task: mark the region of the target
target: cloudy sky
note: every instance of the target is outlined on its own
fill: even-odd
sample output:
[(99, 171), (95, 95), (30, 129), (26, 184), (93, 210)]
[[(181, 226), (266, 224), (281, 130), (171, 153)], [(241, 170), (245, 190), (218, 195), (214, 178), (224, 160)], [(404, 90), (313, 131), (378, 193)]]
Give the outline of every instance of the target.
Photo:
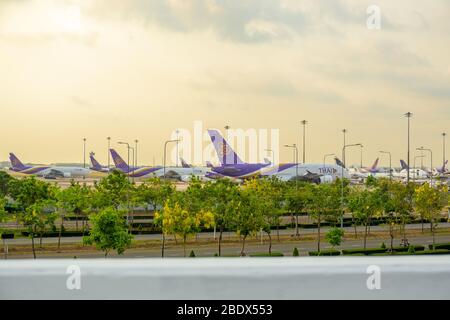
[[(279, 145), (301, 142), (301, 120), (307, 119), (307, 161), (321, 161), (324, 153), (340, 153), (342, 146), (342, 128), (348, 129), (347, 141), (364, 143), (364, 165), (372, 163), (381, 149), (392, 151), (395, 162), (406, 157), (406, 121), (402, 115), (409, 110), (415, 114), (412, 120), (412, 147), (433, 147), (435, 159), (442, 159), (442, 131), (450, 132), (450, 2), (446, 0), (421, 1), (309, 0), (128, 0), (0, 0), (0, 97), (1, 127), (0, 160), (6, 160), (9, 152), (13, 151), (27, 162), (82, 162), (83, 136), (88, 139), (88, 151), (95, 151), (101, 163), (106, 161), (106, 136), (112, 136), (113, 145), (124, 153), (123, 147), (116, 145), (116, 141), (140, 139), (139, 161), (147, 164), (160, 163), (164, 142), (176, 128), (192, 129), (194, 120), (202, 120), (204, 128), (222, 128), (227, 124), (233, 128), (279, 129)], [(367, 29), (367, 8), (374, 4), (381, 9), (381, 30)], [(280, 161), (292, 161), (291, 150), (280, 148)], [(348, 153), (349, 163), (359, 163), (359, 149)], [(381, 164), (389, 164), (384, 157)]]

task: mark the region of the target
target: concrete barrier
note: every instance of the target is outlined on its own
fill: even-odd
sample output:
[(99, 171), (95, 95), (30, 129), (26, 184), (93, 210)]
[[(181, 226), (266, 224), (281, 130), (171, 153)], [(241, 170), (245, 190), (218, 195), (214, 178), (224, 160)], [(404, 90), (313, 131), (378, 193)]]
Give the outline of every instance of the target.
[(0, 261), (0, 299), (180, 299), (184, 300), (199, 299), (219, 300), (228, 299), (373, 299), (450, 299), (450, 256), (404, 256), (400, 257), (295, 257), (273, 258), (225, 258), (107, 259), (15, 260)]

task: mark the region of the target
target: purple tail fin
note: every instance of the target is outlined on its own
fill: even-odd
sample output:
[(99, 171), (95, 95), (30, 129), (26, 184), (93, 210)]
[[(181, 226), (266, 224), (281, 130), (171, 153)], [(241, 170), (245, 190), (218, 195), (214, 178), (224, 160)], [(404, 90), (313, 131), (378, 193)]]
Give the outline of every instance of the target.
[(14, 154), (15, 153), (10, 153), (9, 156), (10, 161), (13, 169), (18, 170), (23, 170), (27, 168)]
[(400, 162), (402, 170), (407, 170), (408, 169), (408, 165), (406, 164), (404, 160), (400, 160)]
[(102, 166), (99, 163), (95, 158), (94, 156), (95, 154), (94, 152), (90, 152), (90, 160), (92, 164), (92, 168), (95, 170), (102, 170)]
[(116, 168), (117, 168), (125, 172), (129, 172), (129, 168), (127, 164), (114, 149), (110, 149), (110, 152), (114, 162)]
[(187, 163), (186, 162), (183, 158), (180, 157), (180, 160), (183, 168), (189, 168), (192, 166)]
[(213, 167), (212, 163), (210, 161), (206, 161), (206, 166), (209, 168)]
[(229, 145), (225, 139), (221, 135), (217, 130), (208, 130), (211, 140), (216, 150), (219, 160), (222, 165), (233, 164), (242, 164), (244, 163)]
[(379, 158), (377, 158), (374, 163), (370, 169), (371, 170), (376, 170), (379, 162)]

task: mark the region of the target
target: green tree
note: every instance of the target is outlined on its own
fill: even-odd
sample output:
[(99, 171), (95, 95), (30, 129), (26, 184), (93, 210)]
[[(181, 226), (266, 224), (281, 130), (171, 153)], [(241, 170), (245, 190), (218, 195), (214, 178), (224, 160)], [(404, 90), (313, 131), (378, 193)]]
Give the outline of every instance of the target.
[(370, 224), (373, 217), (382, 210), (382, 206), (380, 195), (377, 188), (372, 188), (370, 189), (361, 190), (357, 189), (352, 189), (349, 198), (348, 204), (349, 208), (353, 213), (357, 221), (361, 223), (365, 227), (364, 238), (364, 249), (366, 249), (367, 238), (368, 232), (368, 227)]
[(326, 234), (326, 239), (327, 241), (333, 248), (340, 245), (342, 242), (344, 234), (344, 231), (340, 228), (334, 227), (330, 229), (329, 230)]
[(214, 215), (215, 225), (219, 230), (218, 245), (218, 255), (221, 256), (221, 247), (224, 229), (232, 228), (233, 224), (234, 218), (237, 215), (240, 201), (240, 194), (239, 187), (234, 183), (228, 179), (217, 179), (219, 180), (206, 182), (203, 188), (203, 192), (206, 196), (206, 200), (204, 204)]
[(339, 188), (337, 184), (322, 184), (318, 185), (314, 185), (310, 194), (310, 199), (308, 202), (308, 207), (310, 211), (312, 218), (316, 219), (317, 225), (317, 244), (318, 252), (320, 252), (321, 223), (326, 220), (330, 220), (336, 222), (341, 215), (341, 208), (340, 193)]
[(409, 219), (410, 213), (412, 209), (409, 199), (409, 194), (408, 187), (401, 182), (391, 181), (388, 179), (379, 179), (378, 184), (381, 206), (386, 223), (389, 227), (390, 241), (390, 251), (392, 254), (394, 250), (393, 247), (395, 233), (398, 229), (401, 233), (403, 230), (403, 237), (405, 237), (404, 231), (404, 227)]
[(442, 186), (433, 188), (427, 183), (425, 183), (421, 186), (416, 188), (414, 196), (414, 206), (417, 212), (427, 220), (430, 222), (430, 228), (432, 233), (433, 243), (433, 249), (435, 245), (435, 230), (437, 226), (437, 222), (443, 209), (448, 205), (448, 186)]
[(102, 179), (94, 185), (94, 192), (92, 196), (92, 207), (98, 210), (110, 207), (117, 209), (121, 208), (126, 207), (128, 208), (128, 204), (130, 197), (132, 185), (127, 176), (123, 173), (117, 170), (113, 170), (108, 176)]
[(104, 251), (106, 257), (111, 250), (116, 250), (118, 254), (123, 254), (126, 248), (130, 247), (133, 236), (128, 232), (127, 227), (123, 218), (123, 212), (113, 208), (106, 208), (98, 213), (92, 214), (89, 216), (92, 226), (88, 236), (83, 237), (83, 243), (89, 245), (94, 244), (100, 250)]
[(264, 217), (262, 213), (263, 211), (259, 209), (261, 200), (254, 191), (250, 188), (245, 188), (240, 191), (239, 201), (238, 199), (236, 214), (232, 219), (232, 224), (233, 228), (238, 235), (242, 238), (242, 246), (240, 255), (245, 257), (245, 242), (248, 236), (255, 234), (265, 226)]
[(308, 209), (309, 202), (312, 196), (311, 194), (312, 186), (311, 184), (303, 184), (298, 186), (295, 184), (291, 183), (286, 185), (285, 200), (285, 207), (288, 212), (292, 213), (295, 217), (295, 235), (297, 238), (301, 235), (299, 234), (298, 219), (299, 215), (306, 212)]
[(203, 226), (208, 228), (214, 224), (214, 217), (212, 213), (203, 209), (196, 212), (186, 209), (182, 207), (183, 200), (180, 198), (183, 196), (181, 192), (175, 192), (171, 199), (167, 199), (163, 209), (156, 212), (154, 220), (156, 225), (160, 226), (163, 234), (162, 253), (162, 257), (164, 257), (165, 235), (170, 234), (179, 235), (183, 240), (183, 246), (184, 256), (186, 256), (186, 243), (187, 237), (198, 232), (199, 228)]
[(28, 229), (32, 242), (33, 255), (36, 259), (36, 255), (34, 241), (36, 234), (40, 233), (40, 243), (42, 246), (42, 235), (46, 226), (53, 225), (57, 215), (54, 212), (56, 197), (57, 187), (46, 182), (38, 180), (33, 176), (27, 178), (11, 180), (9, 188), (9, 192), (11, 196), (19, 205), (22, 211), (20, 215), (20, 218)]
[(271, 233), (272, 227), (279, 226), (283, 207), (283, 186), (282, 182), (275, 178), (265, 178), (261, 179), (252, 179), (245, 182), (243, 188), (252, 193), (252, 199), (256, 200), (252, 204), (256, 212), (256, 214), (262, 217), (262, 230), (269, 236), (269, 249), (268, 247), (269, 254), (271, 254), (272, 244), (272, 238)]
[(4, 196), (8, 195), (9, 191), (9, 186), (11, 181), (15, 179), (5, 171), (0, 171), (0, 197), (4, 197)]
[(155, 177), (149, 179), (141, 184), (135, 188), (134, 197), (134, 202), (141, 204), (147, 207), (150, 207), (153, 212), (156, 212), (163, 209), (164, 204), (172, 195), (175, 191), (174, 183), (166, 179), (162, 179)]
[[(71, 181), (71, 185), (67, 188), (63, 189), (57, 194), (58, 204), (66, 213), (70, 213), (74, 214), (77, 218), (76, 223), (76, 227), (78, 231), (78, 217), (86, 218), (92, 206), (91, 201), (92, 194), (90, 188), (86, 186), (86, 184), (82, 185), (78, 182)], [(84, 222), (82, 226), (83, 232), (86, 226)]]
[[(0, 223), (3, 223), (7, 218), (7, 211), (5, 210), (6, 202), (7, 204), (6, 198), (2, 197), (0, 197)], [(2, 230), (0, 228), (0, 235), (2, 234)]]

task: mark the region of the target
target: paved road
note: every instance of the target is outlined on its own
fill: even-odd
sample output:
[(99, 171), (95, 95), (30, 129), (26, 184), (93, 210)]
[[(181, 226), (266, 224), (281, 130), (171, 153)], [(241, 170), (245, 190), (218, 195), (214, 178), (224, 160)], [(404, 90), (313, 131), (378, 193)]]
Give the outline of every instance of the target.
[[(135, 235), (134, 240), (161, 240), (161, 234), (147, 234), (145, 235)], [(82, 242), (82, 237), (61, 237), (61, 243), (68, 244), (76, 244)], [(30, 244), (31, 240), (27, 238), (8, 239), (8, 244), (12, 245), (17, 244)], [(203, 232), (198, 234), (198, 238), (208, 240), (206, 239), (214, 240), (214, 232)], [(299, 228), (300, 235), (309, 235), (317, 233), (317, 228), (305, 229)], [(42, 244), (54, 244), (58, 243), (58, 237), (52, 238), (43, 238)], [(280, 235), (291, 235), (295, 234), (295, 229), (283, 229), (279, 231)], [(389, 229), (385, 226), (372, 226), (370, 230), (373, 231), (386, 231)], [(405, 227), (409, 230), (418, 229), (422, 228), (421, 224), (410, 224)], [(234, 232), (224, 232), (223, 238), (226, 239), (237, 236)], [(450, 228), (450, 223), (440, 223), (437, 228)], [(345, 227), (344, 229), (347, 234), (350, 234), (354, 232), (354, 227)], [(329, 227), (321, 227), (321, 233), (325, 234)], [(364, 232), (364, 227), (357, 227), (357, 232)], [(425, 230), (429, 229), (429, 223), (424, 225)], [(273, 230), (273, 238), (276, 238), (276, 230)], [(263, 238), (265, 239), (268, 237), (263, 234)], [(170, 235), (167, 239), (173, 239)], [(220, 234), (217, 232), (216, 237)]]

